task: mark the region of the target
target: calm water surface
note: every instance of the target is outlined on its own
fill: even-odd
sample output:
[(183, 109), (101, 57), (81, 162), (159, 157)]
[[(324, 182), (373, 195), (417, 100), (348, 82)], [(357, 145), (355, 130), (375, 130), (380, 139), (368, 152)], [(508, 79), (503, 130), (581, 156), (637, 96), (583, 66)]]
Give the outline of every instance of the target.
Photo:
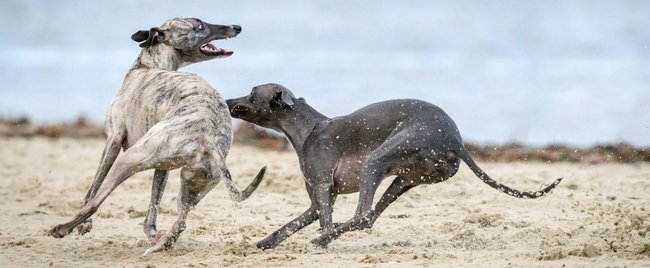
[(516, 141), (532, 144), (559, 142), (580, 145), (623, 141), (650, 146), (650, 1), (251, 1), (137, 1), (44, 1), (5, 1), (0, 2), (0, 81), (0, 117), (29, 116), (39, 121), (72, 120), (81, 115), (102, 123), (107, 107), (140, 49), (129, 38), (134, 31), (160, 25), (166, 19), (179, 16), (199, 17), (209, 22), (242, 25), (243, 31), (238, 38), (214, 43), (235, 50), (233, 57), (190, 66), (183, 70), (201, 74), (227, 98), (246, 95), (254, 85), (271, 82), (284, 84), (325, 114), (331, 116), (343, 115), (370, 103), (391, 98), (419, 98), (439, 105), (455, 119), (465, 139), (480, 142), (503, 142)]

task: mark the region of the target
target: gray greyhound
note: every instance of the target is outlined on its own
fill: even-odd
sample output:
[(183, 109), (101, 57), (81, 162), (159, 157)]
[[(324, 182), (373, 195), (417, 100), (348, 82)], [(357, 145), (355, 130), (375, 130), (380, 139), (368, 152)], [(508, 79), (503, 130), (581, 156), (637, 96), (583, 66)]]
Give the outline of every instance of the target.
[[(465, 147), (454, 121), (440, 108), (424, 101), (411, 99), (391, 100), (373, 104), (345, 116), (329, 118), (321, 114), (305, 103), (303, 98), (298, 99), (286, 88), (277, 84), (266, 84), (255, 87), (248, 96), (227, 100), (232, 116), (285, 134), (297, 152), (311, 204), (305, 212), (258, 243), (257, 247), (263, 249), (273, 248), (291, 235), (319, 218), (322, 234), (311, 242), (322, 247), (345, 232), (371, 227), (380, 214), (401, 195), (417, 185), (442, 182), (454, 176), (462, 159), (483, 182), (498, 190), (518, 198), (539, 198), (560, 183), (561, 178), (537, 192), (522, 192), (496, 182), (477, 166)], [(357, 209), (353, 218), (342, 224), (332, 224), (332, 207), (338, 194), (354, 193), (358, 191), (360, 195)], [(373, 209), (371, 207), (376, 190), (382, 179), (392, 175), (397, 176)]]
[[(262, 180), (266, 168), (261, 170), (251, 184), (242, 192), (238, 191), (226, 166), (226, 158), (232, 141), (231, 119), (227, 106), (220, 94), (204, 80), (195, 74), (177, 72), (178, 68), (198, 62), (231, 56), (234, 52), (211, 45), (212, 40), (232, 38), (239, 34), (241, 27), (236, 25), (213, 25), (194, 18), (176, 18), (165, 22), (162, 26), (136, 32), (131, 38), (140, 44), (143, 49), (126, 76), (121, 89), (117, 94), (107, 113), (105, 125), (108, 139), (96, 174), (85, 198), (83, 208), (71, 221), (53, 227), (49, 233), (58, 239), (70, 233), (76, 225), (81, 235), (92, 229), (91, 215), (95, 213), (100, 205), (117, 186), (136, 173), (149, 169), (155, 169), (150, 204), (144, 223), (144, 232), (151, 240), (153, 245), (144, 254), (168, 247), (174, 243), (186, 226), (186, 218), (190, 210), (223, 178), (233, 201), (242, 201), (249, 197)], [(169, 171), (181, 167), (181, 187), (178, 200), (178, 218), (167, 235), (158, 239), (156, 225), (157, 212)]]

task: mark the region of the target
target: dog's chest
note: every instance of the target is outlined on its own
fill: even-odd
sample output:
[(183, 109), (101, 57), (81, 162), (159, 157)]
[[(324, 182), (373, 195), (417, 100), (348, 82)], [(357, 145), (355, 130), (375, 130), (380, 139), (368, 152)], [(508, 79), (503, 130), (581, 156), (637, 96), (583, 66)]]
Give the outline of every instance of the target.
[(353, 193), (358, 191), (358, 187), (359, 175), (361, 171), (363, 164), (367, 158), (367, 156), (355, 156), (344, 156), (340, 158), (336, 166), (334, 171), (333, 182), (333, 189), (335, 193), (342, 194)]

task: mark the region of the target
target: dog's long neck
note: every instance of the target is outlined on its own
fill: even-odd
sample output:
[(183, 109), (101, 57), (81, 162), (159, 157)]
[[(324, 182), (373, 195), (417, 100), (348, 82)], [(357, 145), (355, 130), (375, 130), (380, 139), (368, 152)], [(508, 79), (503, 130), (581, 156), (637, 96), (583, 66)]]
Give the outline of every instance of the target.
[(174, 71), (178, 70), (181, 66), (181, 61), (180, 56), (173, 47), (163, 44), (158, 44), (148, 48), (142, 49), (141, 53), (134, 63), (132, 69), (142, 68), (155, 69)]
[(278, 130), (284, 133), (292, 144), (298, 155), (302, 158), (302, 148), (307, 138), (312, 132), (315, 126), (322, 121), (329, 119), (328, 117), (320, 113), (308, 105), (300, 101), (296, 101), (294, 107), (291, 111), (287, 111), (288, 114), (284, 116), (285, 120), (278, 121), (279, 128)]

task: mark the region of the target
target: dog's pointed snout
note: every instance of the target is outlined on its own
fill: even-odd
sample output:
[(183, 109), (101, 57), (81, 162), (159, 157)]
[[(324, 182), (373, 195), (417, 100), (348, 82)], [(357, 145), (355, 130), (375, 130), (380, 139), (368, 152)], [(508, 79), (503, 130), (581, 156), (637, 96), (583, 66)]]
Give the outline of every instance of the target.
[(233, 108), (235, 104), (235, 100), (233, 99), (228, 99), (227, 98), (226, 103), (230, 110), (231, 109)]
[(231, 28), (237, 32), (238, 33), (240, 33), (242, 29), (240, 25), (231, 25)]

